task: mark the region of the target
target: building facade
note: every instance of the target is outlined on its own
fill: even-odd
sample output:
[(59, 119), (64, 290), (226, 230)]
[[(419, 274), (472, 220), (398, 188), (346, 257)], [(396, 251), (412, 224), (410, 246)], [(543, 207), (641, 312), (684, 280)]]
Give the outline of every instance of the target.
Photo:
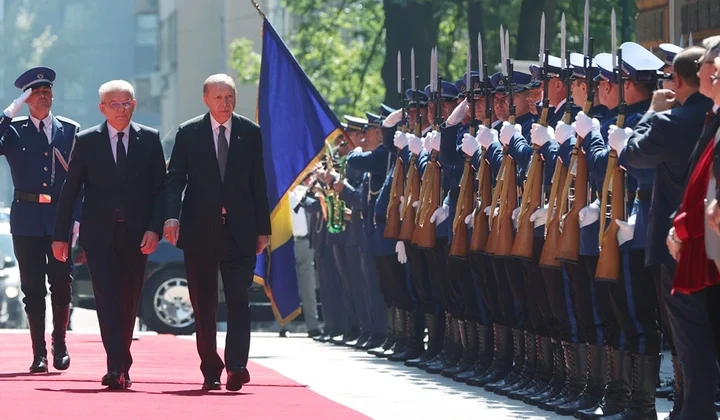
[(681, 35), (687, 45), (691, 34), (695, 45), (705, 38), (716, 35), (720, 35), (720, 1), (716, 0), (636, 0), (639, 11), (636, 22), (636, 35), (638, 42), (647, 48), (652, 48), (656, 50), (659, 44), (667, 42), (680, 45)]

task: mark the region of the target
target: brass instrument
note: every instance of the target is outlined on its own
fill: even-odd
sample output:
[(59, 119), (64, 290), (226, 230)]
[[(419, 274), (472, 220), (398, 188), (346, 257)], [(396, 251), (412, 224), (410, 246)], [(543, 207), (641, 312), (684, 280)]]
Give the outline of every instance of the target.
[[(339, 194), (327, 184), (324, 189), (325, 200), (327, 209), (327, 228), (329, 233), (336, 234), (345, 230), (345, 202), (339, 198)], [(328, 143), (327, 148), (326, 159), (328, 172), (331, 172), (335, 167), (333, 161), (333, 150)], [(346, 166), (344, 157), (339, 160), (337, 173), (340, 175), (339, 183), (344, 179)]]

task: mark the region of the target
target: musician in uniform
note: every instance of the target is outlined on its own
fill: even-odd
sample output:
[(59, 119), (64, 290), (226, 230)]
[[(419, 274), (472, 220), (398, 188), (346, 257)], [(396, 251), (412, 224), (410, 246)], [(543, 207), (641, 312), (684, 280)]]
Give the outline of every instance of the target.
[[(65, 338), (70, 315), (71, 289), (73, 269), (71, 260), (59, 261), (53, 257), (51, 246), (58, 200), (67, 172), (69, 158), (79, 126), (77, 122), (51, 113), (53, 98), (52, 88), (56, 75), (52, 69), (45, 67), (37, 67), (24, 72), (15, 82), (15, 86), (23, 92), (0, 116), (0, 153), (7, 157), (15, 189), (10, 219), (14, 248), (20, 271), (21, 283), (32, 343), (33, 359), (30, 369), (30, 373), (43, 373), (48, 371), (47, 353), (45, 340), (46, 294), (46, 275), (50, 285), (53, 319), (52, 348), (53, 367), (58, 370), (68, 370), (70, 361)], [(22, 107), (23, 103), (28, 103), (30, 116), (14, 118)], [(79, 206), (75, 207), (73, 234), (77, 235)], [(67, 232), (68, 240), (72, 232)]]

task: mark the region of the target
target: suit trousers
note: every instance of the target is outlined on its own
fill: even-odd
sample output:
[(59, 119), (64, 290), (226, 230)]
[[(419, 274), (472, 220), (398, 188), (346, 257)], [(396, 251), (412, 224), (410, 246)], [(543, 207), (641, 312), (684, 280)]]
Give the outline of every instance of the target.
[(716, 395), (718, 376), (716, 343), (713, 336), (713, 325), (717, 325), (717, 318), (714, 324), (711, 315), (717, 316), (717, 308), (719, 301), (711, 299), (717, 292), (717, 285), (691, 294), (675, 293), (671, 294), (673, 277), (668, 274), (675, 271), (676, 263), (673, 261), (666, 264), (662, 287), (662, 293), (667, 308), (667, 312), (683, 380), (684, 395), (680, 420), (704, 420), (717, 419), (714, 404)]
[(102, 340), (107, 356), (107, 370), (121, 373), (128, 373), (133, 362), (130, 350), (134, 326), (144, 281), (147, 256), (141, 253), (139, 244), (128, 242), (126, 223), (118, 222), (114, 227), (114, 234), (109, 248), (104, 249), (86, 248), (86, 256), (96, 302), (96, 311), (100, 327)]
[(343, 311), (341, 299), (340, 277), (335, 262), (331, 247), (326, 246), (315, 250), (315, 264), (317, 268), (319, 290), (322, 307), (322, 316), (324, 323), (324, 331), (335, 336), (345, 333), (345, 323), (341, 321), (343, 317)]
[[(672, 355), (677, 355), (673, 338), (668, 317), (667, 308), (663, 294), (663, 284), (667, 283), (671, 284), (675, 274), (674, 264), (656, 264), (649, 267), (654, 279), (656, 291), (656, 297), (658, 304), (659, 319), (664, 340), (668, 343)], [(669, 279), (665, 279), (664, 276), (669, 276)]]
[[(205, 378), (219, 378), (224, 367), (230, 372), (236, 372), (246, 367), (249, 355), (251, 324), (251, 313), (249, 305), (248, 290), (253, 283), (256, 256), (241, 253), (227, 225), (222, 230), (220, 251), (215, 255), (197, 252), (185, 251), (185, 264), (191, 301), (195, 316), (197, 350), (201, 360), (200, 368)], [(222, 278), (227, 309), (227, 328), (224, 363), (217, 352), (216, 329), (218, 302), (218, 269)]]
[(583, 256), (581, 255), (577, 264), (563, 263), (563, 267), (567, 274), (570, 282), (573, 300), (575, 304), (577, 322), (578, 324), (578, 342), (601, 346), (604, 344), (603, 327), (598, 311), (595, 287), (595, 283), (589, 274), (588, 265), (596, 268), (598, 256)]
[(340, 274), (341, 294), (345, 322), (347, 326), (347, 333), (351, 335), (356, 335), (361, 327), (366, 330), (371, 327), (370, 321), (362, 310), (362, 306), (365, 300), (363, 287), (362, 270), (358, 269), (358, 261), (359, 249), (356, 245), (336, 244), (332, 246), (336, 265)]
[(54, 258), (51, 247), (53, 239), (49, 236), (36, 237), (13, 235), (12, 240), (20, 274), (21, 286), (24, 296), (26, 314), (44, 317), (46, 310), (45, 298), (47, 293), (46, 282), (46, 275), (50, 288), (52, 305), (63, 307), (70, 304), (72, 295), (71, 285), (72, 281), (72, 260), (68, 259), (65, 263)]
[(308, 237), (302, 238), (294, 238), (294, 249), (296, 261), (296, 269), (298, 280), (298, 288), (302, 304), (302, 308), (305, 321), (308, 331), (318, 329), (319, 325), (317, 306), (317, 275), (314, 264), (314, 251), (310, 246), (310, 241)]

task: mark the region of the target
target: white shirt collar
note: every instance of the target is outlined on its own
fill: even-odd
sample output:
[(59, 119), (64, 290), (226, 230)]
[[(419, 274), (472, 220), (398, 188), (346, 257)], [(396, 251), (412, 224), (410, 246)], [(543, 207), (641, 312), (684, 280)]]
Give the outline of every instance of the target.
[(220, 125), (224, 126), (226, 129), (226, 135), (230, 136), (229, 135), (232, 125), (232, 117), (228, 119), (225, 123), (221, 124), (211, 115), (210, 114), (211, 126), (214, 133), (217, 129), (218, 129)]
[(109, 124), (108, 125), (108, 129), (109, 135), (111, 139), (117, 137), (118, 132), (121, 131), (124, 133), (124, 140), (127, 140), (129, 137), (129, 129), (130, 125), (126, 126), (123, 130), (117, 130)]
[(556, 107), (554, 107), (557, 113), (557, 110), (561, 109), (561, 108), (567, 101), (567, 99), (563, 99)]
[(720, 108), (720, 105), (714, 105), (713, 108), (712, 107), (714, 113), (717, 113)]
[[(46, 129), (52, 125), (52, 115), (50, 112), (46, 118), (42, 120)], [(40, 120), (30, 115), (30, 118), (33, 123), (38, 130), (39, 130)]]

